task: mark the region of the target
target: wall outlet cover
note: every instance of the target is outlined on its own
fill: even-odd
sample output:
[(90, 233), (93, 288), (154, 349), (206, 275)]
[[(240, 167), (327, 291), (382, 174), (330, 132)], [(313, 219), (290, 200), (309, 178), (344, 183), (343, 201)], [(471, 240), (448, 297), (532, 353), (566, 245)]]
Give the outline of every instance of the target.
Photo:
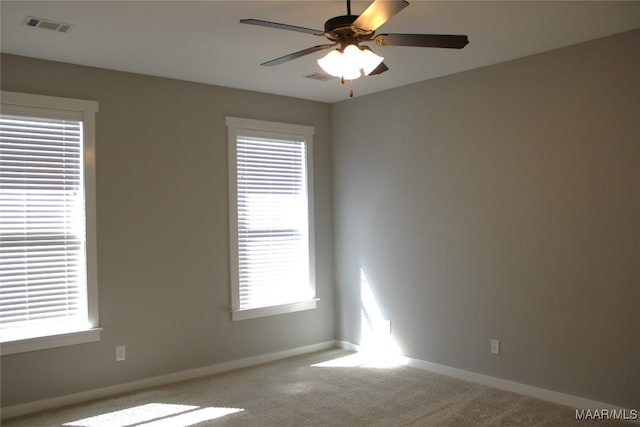
[(120, 345), (115, 347), (115, 353), (116, 361), (124, 361), (126, 358), (126, 348), (124, 345)]
[(385, 334), (391, 334), (391, 321), (389, 320), (383, 320), (382, 325), (382, 329)]
[(500, 355), (500, 341), (496, 339), (491, 339), (490, 353), (498, 355), (499, 353)]

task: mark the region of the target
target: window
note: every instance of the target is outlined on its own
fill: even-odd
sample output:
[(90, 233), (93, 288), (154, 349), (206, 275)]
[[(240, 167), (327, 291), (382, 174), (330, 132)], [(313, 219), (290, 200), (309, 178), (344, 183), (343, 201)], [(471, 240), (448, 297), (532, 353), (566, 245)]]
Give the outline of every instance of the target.
[(314, 271), (312, 182), (312, 127), (227, 117), (226, 121), (229, 131), (230, 188), (232, 313), (232, 320), (238, 320), (316, 308)]
[(2, 355), (99, 340), (97, 288), (95, 223), (94, 118), (97, 109), (97, 102), (8, 92), (2, 92), (0, 119), (0, 337)]

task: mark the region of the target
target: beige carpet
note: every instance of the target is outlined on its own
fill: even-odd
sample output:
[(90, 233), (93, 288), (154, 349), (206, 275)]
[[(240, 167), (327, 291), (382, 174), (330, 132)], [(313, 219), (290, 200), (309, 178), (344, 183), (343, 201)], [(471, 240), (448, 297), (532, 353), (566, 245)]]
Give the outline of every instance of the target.
[(357, 355), (341, 350), (329, 350), (226, 373), (52, 411), (3, 422), (4, 427), (68, 426), (107, 427), (141, 426), (150, 427), (181, 427), (193, 425), (256, 426), (479, 426), (620, 426), (626, 423), (608, 421), (576, 421), (574, 409), (407, 367), (382, 367), (364, 362)]

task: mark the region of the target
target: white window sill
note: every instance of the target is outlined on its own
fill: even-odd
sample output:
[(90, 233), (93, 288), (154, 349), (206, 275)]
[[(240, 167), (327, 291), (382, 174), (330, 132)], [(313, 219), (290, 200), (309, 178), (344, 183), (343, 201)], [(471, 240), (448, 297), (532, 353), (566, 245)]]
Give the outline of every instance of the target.
[(72, 345), (99, 341), (102, 328), (92, 328), (83, 330), (63, 332), (50, 335), (14, 340), (0, 343), (0, 354), (1, 356), (32, 351)]
[(310, 300), (288, 304), (250, 309), (240, 310), (235, 310), (231, 312), (232, 320), (235, 321), (248, 319), (282, 314), (300, 311), (308, 310), (316, 308), (319, 299), (315, 298)]

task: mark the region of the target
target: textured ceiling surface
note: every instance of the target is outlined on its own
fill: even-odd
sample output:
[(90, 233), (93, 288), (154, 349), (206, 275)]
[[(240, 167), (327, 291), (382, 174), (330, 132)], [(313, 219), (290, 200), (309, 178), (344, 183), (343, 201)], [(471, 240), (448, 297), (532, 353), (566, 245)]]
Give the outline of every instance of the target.
[[(335, 102), (348, 98), (349, 90), (336, 79), (322, 81), (306, 78), (309, 74), (321, 72), (316, 60), (325, 54), (320, 52), (273, 67), (260, 67), (260, 63), (312, 46), (325, 43), (325, 38), (308, 34), (240, 24), (239, 19), (252, 18), (321, 29), (328, 18), (346, 14), (346, 2), (338, 1), (35, 1), (3, 1), (1, 5), (1, 52), (38, 58), (224, 86), (327, 102)], [(640, 1), (619, 2), (575, 1), (561, 2), (487, 1), (411, 1), (409, 6), (379, 28), (378, 33), (420, 33), (467, 34), (471, 43), (462, 50), (371, 46), (391, 69), (382, 75), (365, 77), (352, 82), (357, 96), (488, 65), (634, 29), (640, 27)], [(27, 15), (75, 25), (69, 33), (62, 33), (23, 25)], [(361, 14), (370, 2), (353, 1), (353, 14)]]

